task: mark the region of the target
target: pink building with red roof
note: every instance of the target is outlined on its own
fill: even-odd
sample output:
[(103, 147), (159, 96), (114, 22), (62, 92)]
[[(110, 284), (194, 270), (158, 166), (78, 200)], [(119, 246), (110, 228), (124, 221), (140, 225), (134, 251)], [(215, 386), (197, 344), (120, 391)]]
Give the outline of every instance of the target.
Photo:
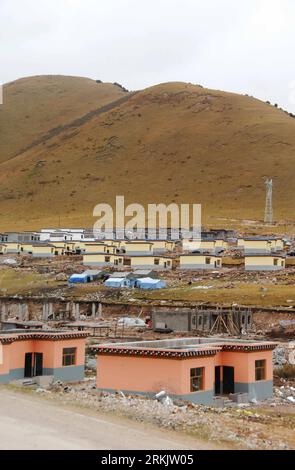
[(84, 376), (85, 352), (85, 345), (88, 334), (83, 332), (47, 331), (24, 331), (13, 332), (0, 332), (0, 383), (8, 383), (15, 380), (37, 376), (48, 375), (52, 376), (57, 380), (73, 382), (83, 380)]
[(223, 396), (242, 393), (247, 395), (249, 400), (255, 398), (259, 400), (271, 397), (273, 393), (273, 373), (272, 356), (276, 343), (209, 338), (188, 338), (182, 339), (114, 344), (107, 344), (96, 347), (97, 355), (97, 386), (100, 390), (113, 392), (120, 390), (127, 393), (153, 395), (164, 389), (170, 396), (184, 399), (201, 404), (213, 404), (215, 396)]

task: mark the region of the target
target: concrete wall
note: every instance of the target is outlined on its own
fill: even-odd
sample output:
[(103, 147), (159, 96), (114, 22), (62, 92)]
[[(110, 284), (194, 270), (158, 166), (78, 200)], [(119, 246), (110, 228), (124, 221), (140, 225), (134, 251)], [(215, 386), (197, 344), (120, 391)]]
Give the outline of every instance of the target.
[(191, 311), (187, 311), (183, 312), (179, 311), (163, 311), (159, 310), (154, 312), (152, 316), (153, 327), (157, 329), (157, 324), (165, 324), (165, 327), (173, 330), (179, 332), (186, 332), (191, 330), (190, 325)]

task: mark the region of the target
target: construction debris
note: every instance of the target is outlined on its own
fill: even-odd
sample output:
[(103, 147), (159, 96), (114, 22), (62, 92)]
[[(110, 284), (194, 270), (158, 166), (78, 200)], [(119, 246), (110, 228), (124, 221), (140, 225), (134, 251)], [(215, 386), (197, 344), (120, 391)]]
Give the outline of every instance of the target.
[[(161, 402), (169, 396), (164, 390), (157, 394), (159, 399), (152, 400), (147, 398), (120, 393), (111, 393), (97, 392), (95, 385), (95, 379), (89, 379), (79, 384), (73, 384), (69, 387), (64, 387), (61, 383), (55, 382), (50, 389), (52, 393), (46, 395), (46, 399), (85, 408), (101, 412), (112, 412), (119, 416), (124, 416), (145, 423), (151, 423), (169, 430), (174, 430), (206, 437), (210, 441), (221, 442), (225, 445), (233, 446), (243, 449), (266, 449), (270, 450), (279, 449), (291, 449), (295, 447), (294, 422), (289, 416), (294, 407), (290, 400), (278, 398), (278, 403), (283, 404), (286, 412), (280, 407), (279, 411), (273, 410), (270, 414), (264, 409), (260, 410), (260, 405), (248, 404), (234, 404), (230, 407), (220, 408), (175, 401), (166, 406)], [(288, 386), (286, 396), (292, 396)], [(274, 401), (270, 401), (268, 406), (272, 407)]]
[(155, 398), (163, 405), (167, 407), (171, 406), (173, 405), (173, 401), (171, 399), (167, 394), (165, 391), (161, 391), (155, 395)]

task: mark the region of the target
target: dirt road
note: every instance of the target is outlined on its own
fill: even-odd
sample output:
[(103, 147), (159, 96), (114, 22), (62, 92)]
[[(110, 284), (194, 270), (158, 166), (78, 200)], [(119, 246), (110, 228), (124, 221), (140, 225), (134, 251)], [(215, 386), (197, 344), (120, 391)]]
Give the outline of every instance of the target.
[(101, 415), (96, 412), (90, 413), (85, 410), (73, 409), (69, 407), (48, 403), (46, 399), (11, 391), (1, 387), (0, 392), (0, 449), (12, 450), (17, 449), (31, 449), (36, 450), (41, 449), (86, 450), (139, 449), (207, 449), (212, 447), (208, 444), (173, 432), (163, 431), (149, 425), (148, 426), (119, 418)]

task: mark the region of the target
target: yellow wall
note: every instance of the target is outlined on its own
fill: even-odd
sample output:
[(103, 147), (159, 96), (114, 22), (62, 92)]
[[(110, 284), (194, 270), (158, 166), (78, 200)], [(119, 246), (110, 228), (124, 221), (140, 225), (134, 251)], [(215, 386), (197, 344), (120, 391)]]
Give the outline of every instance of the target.
[(251, 249), (260, 250), (271, 250), (272, 245), (270, 241), (266, 240), (247, 240), (239, 239), (238, 242), (238, 246), (243, 247), (246, 249), (251, 250)]
[(152, 240), (153, 245), (152, 249), (161, 249), (166, 250), (173, 251), (175, 247), (175, 242), (171, 241), (163, 240)]
[[(183, 256), (180, 255), (180, 268), (193, 265), (199, 265), (210, 266), (215, 269), (215, 261), (217, 262), (219, 261), (221, 267), (222, 261), (221, 257), (207, 255), (201, 256), (196, 256), (192, 254), (193, 255)], [(210, 264), (206, 264), (206, 258), (210, 258)]]
[(277, 259), (278, 261), (278, 266), (286, 267), (285, 266), (285, 260), (282, 258), (277, 258), (272, 256), (260, 257), (251, 256), (251, 257), (246, 256), (245, 259), (245, 266), (270, 266), (268, 267), (274, 266), (274, 260)]
[(278, 250), (283, 250), (284, 248), (284, 244), (282, 239), (277, 239), (279, 240), (271, 240), (271, 247)]
[(49, 254), (47, 255), (53, 254), (56, 249), (52, 246), (33, 246), (33, 250), (32, 250), (34, 255), (35, 255), (41, 254), (39, 255)]
[(216, 239), (215, 242), (215, 247), (218, 248), (227, 249), (228, 247), (228, 242), (224, 240), (220, 239)]
[(17, 242), (8, 242), (4, 245), (6, 246), (6, 251), (8, 254), (11, 250), (16, 251), (21, 251), (21, 244)]
[(52, 244), (56, 247), (60, 247), (65, 248), (67, 244), (68, 243), (66, 243), (62, 241), (58, 241), (56, 242), (51, 242), (51, 244)]
[(21, 247), (21, 251), (25, 253), (29, 252), (33, 252), (33, 245), (30, 243), (22, 243)]
[(218, 240), (203, 240), (197, 241), (183, 240), (183, 249), (186, 250), (192, 250), (190, 251), (198, 250), (202, 250), (213, 251), (218, 248), (227, 249), (228, 245), (229, 244), (225, 241), (220, 239)]
[(83, 250), (86, 254), (88, 253), (101, 252), (110, 253), (114, 253), (116, 249), (114, 246), (109, 246), (104, 244), (98, 243), (85, 243), (83, 249)]
[(110, 254), (100, 253), (96, 253), (98, 254), (84, 254), (83, 257), (83, 262), (84, 264), (91, 263), (106, 263), (105, 258), (107, 255), (110, 259), (109, 263), (113, 264), (114, 262), (114, 255)]
[(59, 253), (57, 255), (59, 256), (64, 254), (64, 248), (62, 247), (57, 246), (53, 245), (52, 244), (53, 251), (55, 255), (55, 252)]
[(152, 249), (153, 245), (149, 243), (144, 243), (133, 242), (129, 243), (126, 243), (124, 249), (125, 247), (126, 254), (130, 253), (131, 252), (152, 252)]
[[(171, 268), (172, 266), (172, 260), (173, 259), (154, 256), (138, 256), (134, 257), (130, 256), (131, 262), (131, 267), (145, 266), (149, 266), (153, 265), (155, 268), (161, 268), (165, 269), (164, 267), (164, 263), (170, 262), (170, 266), (169, 264), (167, 264), (166, 268)], [(159, 259), (159, 264), (154, 264), (154, 259)]]

